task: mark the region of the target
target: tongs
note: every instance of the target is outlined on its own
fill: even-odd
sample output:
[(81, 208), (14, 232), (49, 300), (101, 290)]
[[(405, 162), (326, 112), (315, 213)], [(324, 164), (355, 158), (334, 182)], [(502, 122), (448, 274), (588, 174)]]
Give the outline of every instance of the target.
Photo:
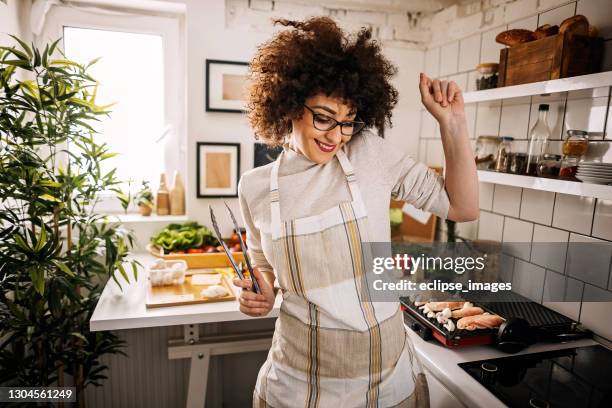
[[(245, 258), (245, 263), (251, 277), (254, 293), (260, 293), (260, 289), (256, 279), (253, 273), (253, 269), (250, 263), (245, 243), (240, 232), (240, 228), (239, 228), (234, 215), (232, 211), (226, 202), (224, 203), (231, 217), (236, 232), (239, 238), (240, 246)], [(231, 252), (227, 246), (221, 235), (212, 206), (209, 205), (211, 219), (214, 231), (225, 252), (228, 257), (233, 268), (241, 280), (245, 279), (242, 269), (242, 262), (238, 266)]]

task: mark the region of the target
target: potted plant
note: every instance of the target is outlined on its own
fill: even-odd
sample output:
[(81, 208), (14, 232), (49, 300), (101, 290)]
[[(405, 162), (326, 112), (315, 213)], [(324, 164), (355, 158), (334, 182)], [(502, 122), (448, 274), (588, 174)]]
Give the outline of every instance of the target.
[(88, 69), (95, 61), (85, 65), (55, 55), (59, 40), (40, 50), (14, 37), (19, 47), (0, 47), (0, 386), (75, 386), (80, 408), (85, 406), (84, 391), (88, 385), (100, 385), (106, 368), (99, 357), (107, 353), (122, 353), (123, 342), (112, 332), (90, 332), (89, 321), (108, 276), (120, 286), (115, 270), (128, 280), (126, 268), (130, 266), (136, 279), (138, 263), (127, 258), (134, 236), (121, 225), (96, 212), (96, 204), (102, 192), (115, 191), (125, 209), (128, 204), (113, 170), (105, 174), (100, 164), (114, 155), (95, 136), (94, 124), (101, 115), (108, 115), (108, 107), (96, 105), (97, 82), (88, 74)]
[(135, 200), (139, 210), (139, 213), (144, 216), (150, 216), (154, 207), (153, 200), (154, 200), (154, 196), (148, 181), (142, 181), (142, 186), (140, 190), (136, 193)]

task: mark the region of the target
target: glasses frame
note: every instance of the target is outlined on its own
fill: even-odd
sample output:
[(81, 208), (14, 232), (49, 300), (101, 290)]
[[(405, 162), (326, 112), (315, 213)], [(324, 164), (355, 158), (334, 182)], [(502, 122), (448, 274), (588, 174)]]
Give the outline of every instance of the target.
[[(358, 121), (350, 121), (340, 122), (330, 116), (320, 113), (316, 112), (311, 108), (305, 104), (303, 105), (311, 112), (312, 116), (312, 123), (314, 128), (321, 131), (330, 131), (334, 129), (338, 126), (340, 126), (340, 131), (342, 135), (350, 137), (354, 136), (360, 132), (365, 128), (365, 122), (357, 120)], [(322, 129), (316, 126), (316, 116), (322, 116), (329, 120), (333, 121), (333, 125), (326, 129)], [(362, 127), (356, 132), (351, 132), (351, 134), (344, 133), (344, 126), (349, 125), (355, 128), (357, 124)]]

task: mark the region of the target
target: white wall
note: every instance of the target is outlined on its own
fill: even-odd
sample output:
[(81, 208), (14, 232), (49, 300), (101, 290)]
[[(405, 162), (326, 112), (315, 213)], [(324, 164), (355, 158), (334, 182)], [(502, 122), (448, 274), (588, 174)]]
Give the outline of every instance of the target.
[(2, 45), (15, 43), (16, 42), (5, 34), (11, 34), (16, 36), (29, 42), (31, 38), (31, 35), (28, 28), (29, 26), (29, 12), (31, 4), (30, 0), (8, 0), (6, 5), (0, 1), (0, 31), (2, 34), (0, 37), (0, 42)]
[[(206, 59), (223, 59), (241, 61), (249, 61), (260, 43), (270, 38), (272, 29), (266, 29), (265, 24), (273, 16), (281, 15), (278, 9), (274, 12), (258, 10), (242, 10), (243, 25), (232, 24), (230, 29), (226, 27), (226, 0), (199, 1), (195, 0), (186, 0), (187, 8), (188, 126), (188, 168), (187, 181), (189, 189), (187, 200), (187, 206), (189, 218), (209, 225), (208, 204), (221, 209), (222, 199), (197, 199), (195, 191), (196, 152), (195, 145), (197, 141), (241, 142), (241, 173), (253, 168), (253, 152), (254, 138), (245, 116), (231, 113), (204, 112), (204, 65)], [(420, 123), (418, 89), (418, 74), (423, 66), (423, 51), (408, 44), (395, 40), (383, 44), (386, 55), (400, 68), (395, 83), (400, 93), (400, 101), (394, 112), (393, 120), (394, 126), (386, 136), (404, 150), (417, 156), (418, 150), (418, 135), (414, 130), (419, 128)], [(378, 18), (367, 13), (350, 15), (351, 21), (342, 23), (350, 29), (372, 24)], [(291, 4), (283, 4), (285, 17), (299, 18), (305, 12), (313, 12), (319, 9), (304, 9), (297, 7), (292, 13)], [(227, 218), (221, 226), (225, 235), (232, 231)], [(238, 213), (238, 199), (227, 199), (228, 204)], [(253, 16), (253, 25), (247, 25), (244, 19), (245, 12)], [(387, 26), (384, 16), (378, 27)], [(245, 1), (237, 5), (249, 8)], [(361, 24), (360, 17), (365, 21)]]
[[(495, 184), (480, 183), (480, 220), (457, 225), (458, 234), (471, 238), (488, 239), (504, 242), (526, 242), (531, 249), (536, 242), (595, 242), (610, 249), (602, 252), (602, 259), (578, 273), (571, 266), (569, 254), (566, 268), (566, 252), (556, 258), (542, 261), (535, 251), (518, 256), (511, 271), (511, 280), (516, 291), (583, 323), (601, 337), (612, 342), (612, 331), (609, 326), (612, 303), (612, 201), (558, 194)], [(517, 0), (476, 14), (459, 18), (457, 8), (453, 7), (435, 16), (432, 21), (449, 29), (434, 35), (435, 43), (430, 44), (425, 54), (425, 65), (439, 77), (454, 80), (469, 90), (475, 90), (475, 67), (479, 62), (498, 62), (501, 45), (493, 41), (496, 34), (507, 29), (524, 28), (532, 30), (545, 23), (560, 24), (564, 18), (583, 13), (605, 38), (604, 71), (612, 71), (612, 2), (608, 0)], [(511, 136), (515, 138), (512, 149), (517, 152), (525, 152), (528, 144), (528, 132), (535, 122), (539, 103), (550, 103), (549, 125), (553, 130), (551, 145), (554, 153), (561, 153), (561, 142), (567, 129), (583, 129), (589, 131), (591, 153), (598, 150), (605, 153), (603, 161), (612, 162), (612, 133), (611, 86), (590, 90), (569, 92), (546, 97), (539, 96), (467, 105), (466, 110), (472, 143), (479, 135)], [(443, 164), (443, 154), (439, 133), (430, 119), (424, 119), (421, 131), (419, 158), (429, 164)], [(574, 288), (585, 298), (609, 299), (607, 302), (547, 302), (547, 297), (560, 287)], [(491, 23), (484, 23), (487, 12), (491, 17)], [(562, 267), (554, 266), (560, 262)]]

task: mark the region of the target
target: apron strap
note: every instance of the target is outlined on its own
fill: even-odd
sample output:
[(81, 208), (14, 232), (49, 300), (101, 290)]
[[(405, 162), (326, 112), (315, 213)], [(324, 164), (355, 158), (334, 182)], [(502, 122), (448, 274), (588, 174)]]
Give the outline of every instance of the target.
[(278, 174), (281, 160), (284, 155), (284, 147), (283, 149), (277, 158), (273, 163), (270, 178), (270, 187), (269, 196), (271, 208), (271, 235), (273, 240), (276, 240), (281, 234), (280, 200), (278, 185)]

